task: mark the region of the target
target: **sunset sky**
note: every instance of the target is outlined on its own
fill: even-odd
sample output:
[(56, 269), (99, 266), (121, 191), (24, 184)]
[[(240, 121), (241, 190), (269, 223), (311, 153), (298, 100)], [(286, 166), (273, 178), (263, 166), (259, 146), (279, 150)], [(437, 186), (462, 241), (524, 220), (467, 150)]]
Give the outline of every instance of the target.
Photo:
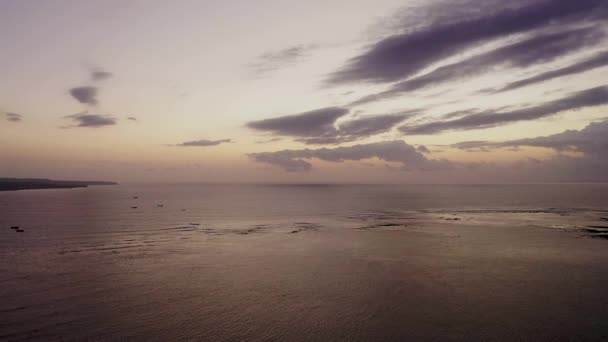
[(52, 0), (0, 0), (0, 177), (115, 180), (121, 182), (303, 182), (412, 183), (568, 181), (608, 181), (608, 2), (604, 0), (436, 0), (295, 1), (287, 0), (174, 0)]

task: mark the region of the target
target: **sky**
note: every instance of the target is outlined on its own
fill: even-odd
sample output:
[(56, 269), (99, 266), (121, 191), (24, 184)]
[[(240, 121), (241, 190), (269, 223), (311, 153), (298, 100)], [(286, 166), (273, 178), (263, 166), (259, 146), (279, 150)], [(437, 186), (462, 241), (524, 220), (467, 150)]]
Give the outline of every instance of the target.
[(0, 0), (0, 177), (29, 177), (130, 182), (425, 183), (579, 182), (608, 181), (608, 3), (604, 0), (372, 0), (351, 1), (233, 0), (215, 1), (197, 0)]

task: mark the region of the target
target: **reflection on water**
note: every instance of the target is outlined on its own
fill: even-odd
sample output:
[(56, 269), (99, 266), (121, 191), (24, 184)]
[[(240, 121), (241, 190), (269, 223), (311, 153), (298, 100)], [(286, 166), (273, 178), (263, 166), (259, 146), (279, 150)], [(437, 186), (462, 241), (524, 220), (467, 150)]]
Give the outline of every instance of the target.
[[(600, 339), (608, 333), (606, 284), (608, 280), (608, 185), (571, 184), (545, 185), (414, 186), (354, 186), (144, 185), (0, 193), (0, 339), (5, 340), (227, 340), (505, 340)], [(19, 233), (9, 227), (18, 225), (25, 232)]]

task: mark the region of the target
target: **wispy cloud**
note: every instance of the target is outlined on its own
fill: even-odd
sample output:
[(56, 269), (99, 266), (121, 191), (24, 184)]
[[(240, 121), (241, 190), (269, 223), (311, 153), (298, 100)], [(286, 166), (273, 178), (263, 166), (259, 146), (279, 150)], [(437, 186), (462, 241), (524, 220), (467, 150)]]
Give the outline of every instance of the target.
[(331, 84), (342, 84), (356, 82), (370, 82), (377, 83), (394, 82), (413, 76), (432, 64), (483, 43), (502, 38), (518, 33), (527, 33), (538, 29), (561, 28), (571, 25), (601, 23), (608, 18), (608, 4), (602, 0), (536, 0), (516, 8), (508, 8), (498, 12), (491, 12), (473, 19), (466, 17), (459, 21), (455, 19), (445, 24), (431, 25), (415, 31), (392, 35), (374, 44), (366, 51), (360, 55), (351, 59), (347, 64), (329, 76), (327, 82)]
[(608, 51), (603, 51), (581, 61), (578, 61), (568, 66), (546, 72), (527, 78), (510, 83), (497, 89), (491, 89), (483, 91), (482, 93), (496, 93), (513, 90), (535, 84), (566, 76), (578, 74), (593, 70), (599, 68), (608, 66)]
[(307, 112), (250, 122), (246, 126), (252, 129), (265, 132), (269, 132), (277, 135), (297, 137), (320, 137), (335, 130), (334, 123), (337, 119), (348, 114), (348, 109), (336, 107), (328, 107)]
[(97, 82), (105, 80), (110, 78), (114, 75), (110, 72), (106, 71), (102, 69), (93, 69), (91, 72), (91, 80), (95, 82)]
[(399, 130), (407, 135), (436, 134), (444, 131), (455, 130), (467, 130), (491, 127), (507, 124), (520, 121), (532, 120), (554, 115), (564, 111), (581, 109), (587, 107), (602, 105), (608, 104), (608, 86), (601, 86), (574, 93), (566, 97), (541, 104), (521, 109), (493, 112), (489, 111), (465, 116), (457, 119), (445, 121), (436, 121), (414, 125), (408, 125), (400, 127)]
[(288, 172), (300, 172), (312, 169), (311, 159), (318, 159), (331, 162), (358, 161), (373, 158), (377, 158), (384, 161), (400, 163), (403, 171), (426, 171), (446, 169), (452, 167), (451, 163), (445, 160), (433, 160), (426, 157), (413, 146), (401, 141), (389, 141), (369, 144), (363, 144), (346, 147), (293, 150), (285, 150), (273, 152), (252, 153), (248, 155), (253, 161), (269, 164), (279, 167)]
[(4, 114), (6, 115), (5, 116), (7, 121), (15, 122), (19, 122), (22, 121), (23, 116), (20, 114), (8, 112)]
[(467, 141), (454, 144), (451, 147), (468, 150), (473, 149), (490, 149), (520, 147), (524, 146), (549, 148), (558, 151), (573, 151), (582, 152), (589, 155), (595, 155), (602, 154), (608, 156), (608, 120), (591, 123), (581, 130), (570, 130), (557, 134), (541, 137), (529, 138), (499, 142), (483, 141)]
[(413, 115), (409, 112), (394, 114), (381, 115), (361, 117), (340, 122), (337, 120), (349, 114), (348, 108), (331, 107), (308, 112), (251, 122), (246, 126), (255, 130), (268, 132), (275, 135), (293, 137), (296, 141), (312, 145), (337, 144), (359, 140), (386, 132)]
[(337, 129), (323, 136), (303, 138), (297, 140), (309, 144), (315, 144), (319, 145), (326, 144), (337, 144), (347, 142), (357, 141), (363, 139), (390, 131), (394, 127), (413, 115), (406, 114), (389, 114), (385, 115), (379, 115), (362, 117), (340, 123)]
[(271, 138), (269, 139), (256, 141), (256, 144), (264, 144), (276, 142), (284, 140), (282, 139), (284, 138), (276, 137), (275, 138)]
[(585, 28), (561, 31), (557, 33), (543, 34), (524, 39), (493, 50), (467, 59), (440, 67), (426, 74), (397, 83), (384, 92), (366, 96), (352, 103), (353, 106), (394, 97), (406, 93), (447, 82), (470, 78), (490, 71), (494, 72), (500, 67), (513, 67), (524, 68), (536, 64), (546, 63), (563, 56), (574, 52), (582, 48), (592, 46), (604, 38), (604, 32), (593, 28)]
[(280, 69), (296, 64), (300, 62), (310, 55), (311, 52), (319, 47), (317, 44), (308, 44), (306, 45), (298, 45), (275, 51), (266, 52), (261, 55), (253, 62), (248, 65), (251, 70), (258, 76), (265, 75)]
[(95, 128), (112, 125), (116, 125), (116, 119), (110, 116), (94, 114), (84, 113), (79, 113), (65, 116), (64, 118), (74, 121), (74, 125), (66, 126), (64, 128), (79, 127), (90, 127)]
[(175, 145), (175, 146), (190, 147), (201, 147), (216, 146), (225, 143), (229, 143), (233, 141), (230, 139), (213, 140), (201, 139), (202, 140), (190, 141)]

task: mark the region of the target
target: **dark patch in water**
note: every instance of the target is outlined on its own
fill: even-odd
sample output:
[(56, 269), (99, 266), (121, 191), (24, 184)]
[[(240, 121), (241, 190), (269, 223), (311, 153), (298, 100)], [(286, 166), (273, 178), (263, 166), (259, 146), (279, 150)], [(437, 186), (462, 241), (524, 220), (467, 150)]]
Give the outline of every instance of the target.
[(189, 226), (179, 226), (181, 227), (177, 227), (173, 228), (173, 230), (184, 231), (194, 231), (195, 229), (195, 227)]
[(366, 230), (376, 229), (387, 228), (395, 227), (408, 228), (409, 226), (408, 224), (402, 223), (391, 222), (389, 223), (380, 223), (372, 225), (355, 228), (355, 229)]
[(132, 245), (130, 246), (114, 246), (99, 248), (95, 248), (91, 250), (99, 251), (112, 250), (124, 249), (141, 247), (144, 245)]
[(321, 225), (315, 223), (305, 222), (295, 222), (294, 225), (296, 228), (289, 233), (292, 234), (296, 234), (305, 231), (315, 231), (322, 227)]
[(266, 226), (264, 225), (258, 225), (251, 228), (244, 230), (237, 230), (236, 233), (242, 235), (249, 235), (247, 234), (258, 232), (266, 228)]
[(27, 306), (19, 306), (21, 307), (17, 307), (6, 309), (4, 309), (0, 310), (0, 313), (7, 313), (19, 311), (24, 310), (28, 308)]
[(604, 229), (608, 229), (608, 226), (604, 225), (591, 225), (587, 227), (591, 228)]
[(365, 213), (354, 215), (349, 216), (346, 218), (362, 221), (371, 221), (384, 220), (407, 219), (415, 219), (412, 217), (404, 216), (404, 213), (392, 212), (374, 212), (370, 213)]
[(594, 238), (608, 239), (608, 233), (596, 233), (594, 234), (590, 234), (591, 237)]

